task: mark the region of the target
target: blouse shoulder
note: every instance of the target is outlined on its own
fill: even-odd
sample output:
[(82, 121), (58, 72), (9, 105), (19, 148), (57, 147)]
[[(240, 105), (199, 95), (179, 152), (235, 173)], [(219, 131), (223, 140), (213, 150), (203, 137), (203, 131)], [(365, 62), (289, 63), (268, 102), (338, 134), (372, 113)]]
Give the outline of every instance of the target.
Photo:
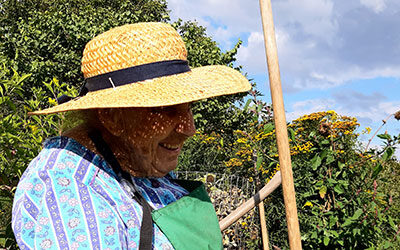
[[(87, 232), (87, 226), (94, 220), (89, 216), (94, 215), (95, 206), (105, 207), (104, 203), (90, 186), (100, 170), (103, 181), (109, 180), (106, 185), (116, 184), (113, 178), (106, 179), (102, 176), (110, 176), (114, 174), (101, 157), (90, 151), (72, 139), (65, 137), (54, 137), (45, 141), (42, 151), (33, 159), (20, 179), (14, 198), (12, 216), (12, 227), (18, 243), (21, 249), (47, 248), (62, 248), (79, 244), (89, 248), (98, 244), (99, 238), (92, 236), (93, 230)], [(87, 222), (81, 220), (88, 217)], [(78, 228), (80, 233), (75, 235)], [(98, 224), (95, 229), (100, 230)], [(92, 215), (87, 215), (90, 210)]]

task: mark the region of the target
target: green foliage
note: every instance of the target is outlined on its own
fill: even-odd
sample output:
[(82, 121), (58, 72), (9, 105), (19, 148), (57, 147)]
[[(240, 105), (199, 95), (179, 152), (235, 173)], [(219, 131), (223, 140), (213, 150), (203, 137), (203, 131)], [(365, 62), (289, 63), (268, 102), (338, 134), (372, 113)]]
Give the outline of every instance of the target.
[[(243, 103), (243, 99), (248, 93), (241, 93), (239, 94), (219, 97), (201, 101), (194, 103), (193, 108), (195, 123), (198, 130), (208, 134), (212, 132), (219, 133), (232, 134), (233, 130), (242, 124), (241, 120), (246, 119), (241, 112), (237, 112), (237, 107), (232, 104), (239, 104)], [(208, 65), (227, 65), (233, 67), (233, 63), (236, 59), (237, 51), (241, 44), (240, 40), (230, 51), (222, 52), (217, 43), (210, 38), (206, 33), (206, 29), (195, 22), (188, 21), (183, 23), (182, 20), (179, 20), (172, 25), (178, 30), (184, 41), (188, 52), (188, 60), (191, 67), (196, 67)], [(235, 68), (239, 70), (240, 68)]]
[[(11, 206), (14, 190), (21, 176), (28, 164), (40, 151), (42, 142), (46, 138), (58, 135), (62, 119), (62, 115), (52, 115), (41, 117), (27, 115), (27, 111), (38, 110), (40, 103), (48, 102), (51, 106), (55, 104), (55, 100), (48, 97), (44, 88), (38, 87), (33, 87), (34, 96), (28, 100), (23, 94), (23, 89), (24, 83), (32, 76), (26, 74), (20, 75), (15, 71), (2, 67), (0, 73), (0, 140), (0, 173), (0, 214), (4, 215), (5, 219), (0, 222), (0, 238), (7, 238), (5, 243), (7, 247), (15, 247), (15, 243), (10, 224), (11, 216)], [(63, 94), (76, 94), (76, 90), (63, 84), (60, 84), (56, 78), (50, 82), (44, 84), (48, 92), (52, 93), (54, 98), (58, 97)], [(7, 75), (13, 75), (9, 79)]]
[[(178, 169), (183, 170), (221, 172), (225, 172), (224, 161), (228, 160), (231, 152), (229, 147), (233, 142), (233, 131), (241, 128), (246, 125), (246, 121), (252, 118), (250, 115), (240, 110), (239, 106), (243, 105), (243, 101), (247, 93), (235, 94), (237, 95), (224, 96), (195, 102), (192, 107), (195, 122), (198, 133), (187, 141), (180, 157)], [(213, 39), (207, 36), (205, 28), (194, 22), (183, 22), (179, 20), (172, 25), (179, 31), (186, 45), (188, 53), (188, 59), (191, 67), (196, 67), (208, 65), (228, 65), (232, 67), (238, 49), (241, 44), (240, 40), (232, 49), (223, 53)]]
[(228, 65), (232, 66), (236, 56), (238, 48), (239, 48), (242, 42), (241, 43), (240, 39), (233, 49), (223, 53), (216, 42), (212, 40), (212, 38), (206, 35), (206, 29), (195, 22), (189, 21), (182, 23), (182, 20), (179, 20), (172, 25), (179, 31), (179, 32), (185, 42), (186, 47), (188, 52), (188, 59), (191, 67), (196, 67), (208, 65)]
[[(208, 121), (205, 125), (201, 123), (196, 134), (186, 142), (179, 159), (178, 170), (201, 171), (220, 173), (233, 174), (247, 177), (254, 176), (254, 169), (252, 164), (247, 168), (230, 168), (228, 161), (237, 153), (235, 150), (235, 136), (237, 132), (245, 129), (253, 121), (251, 113), (254, 111), (250, 106), (248, 101), (245, 106), (233, 106), (228, 103), (221, 105), (221, 100), (211, 99), (206, 102), (197, 103), (197, 109), (194, 116), (201, 122)], [(204, 109), (205, 114), (214, 112), (216, 116), (211, 117), (207, 116), (202, 116), (199, 110)], [(263, 119), (271, 120), (271, 113)], [(211, 124), (214, 128), (214, 131), (209, 132)], [(268, 107), (262, 111), (271, 112)], [(247, 111), (242, 111), (244, 107)], [(249, 152), (247, 147), (245, 151)], [(219, 106), (220, 110), (216, 110)], [(223, 119), (230, 119), (229, 121)]]
[[(358, 137), (355, 131), (359, 125), (355, 118), (341, 116), (332, 111), (314, 113), (301, 117), (289, 124), (288, 131), (297, 198), (298, 211), (303, 243), (303, 247), (307, 249), (363, 249), (375, 247), (379, 249), (396, 248), (400, 242), (398, 237), (400, 218), (394, 198), (398, 199), (398, 188), (395, 184), (399, 177), (398, 170), (400, 165), (393, 157), (395, 146), (400, 143), (399, 136), (379, 135), (385, 145), (380, 149), (375, 149), (365, 152), (359, 150)], [(279, 165), (274, 126), (271, 122), (271, 108), (254, 97), (246, 102), (242, 112), (252, 114), (252, 119), (247, 119), (247, 126), (234, 132), (235, 141), (231, 144), (217, 144), (224, 135), (196, 135), (196, 140), (203, 139), (189, 149), (198, 148), (207, 159), (221, 159), (212, 163), (225, 164), (225, 170), (221, 167), (222, 171), (247, 177), (250, 181), (267, 182), (279, 169)], [(284, 205), (281, 188), (266, 199), (266, 212), (269, 235), (271, 244), (288, 249), (287, 231), (285, 222)]]
[[(391, 195), (387, 188), (386, 178), (379, 170), (393, 164), (399, 167), (399, 163), (393, 161), (393, 155), (394, 145), (400, 143), (389, 136), (380, 136), (384, 141), (385, 146), (379, 150), (374, 150), (365, 153), (358, 150), (358, 135), (354, 133), (358, 125), (354, 118), (339, 116), (333, 111), (315, 113), (297, 119), (289, 126), (295, 133), (295, 141), (292, 141), (291, 152), (299, 219), (302, 235), (303, 247), (307, 249), (364, 249), (377, 247), (381, 249), (391, 248), (400, 242), (396, 238), (400, 218), (395, 214)], [(269, 228), (271, 242), (282, 247), (287, 247), (287, 229), (276, 223), (285, 217), (281, 208), (284, 206), (282, 197), (280, 192), (274, 192), (266, 203), (267, 221)], [(308, 142), (312, 146), (308, 148), (302, 147)]]
[(98, 0), (87, 1), (83, 0), (25, 0), (19, 1), (7, 0), (1, 2), (0, 21), (0, 36), (2, 41), (0, 45), (0, 54), (4, 55), (14, 69), (23, 74), (32, 74), (32, 78), (27, 81), (25, 90), (31, 90), (28, 88), (41, 86), (43, 82), (50, 82), (54, 76), (61, 81), (75, 87), (81, 86), (83, 79), (80, 69), (80, 63), (83, 50), (86, 43), (95, 36), (113, 27), (131, 23), (151, 21), (168, 21), (169, 17), (165, 0), (143, 0), (139, 1), (119, 0), (112, 1)]

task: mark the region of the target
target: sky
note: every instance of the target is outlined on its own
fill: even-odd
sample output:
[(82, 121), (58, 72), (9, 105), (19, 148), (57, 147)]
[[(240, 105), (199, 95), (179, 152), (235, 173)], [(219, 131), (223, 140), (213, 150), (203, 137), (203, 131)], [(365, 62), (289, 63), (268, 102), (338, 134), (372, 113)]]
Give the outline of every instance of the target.
[[(360, 136), (365, 143), (378, 128), (386, 117), (400, 109), (400, 0), (271, 0), (274, 19), (283, 93), (287, 120), (291, 121), (305, 114), (320, 111), (334, 110), (341, 115), (356, 117), (361, 125), (359, 132), (370, 126), (372, 134)], [(243, 43), (237, 54), (237, 65), (243, 66), (243, 71), (257, 83), (257, 89), (262, 92), (264, 101), (271, 104), (259, 3), (257, 0), (168, 0), (168, 6), (171, 11), (171, 21), (180, 19), (195, 21), (207, 28), (207, 34), (213, 38), (223, 50), (230, 50), (240, 38)], [(391, 117), (379, 133), (386, 132), (396, 135), (400, 134), (400, 122)], [(372, 146), (380, 145), (379, 139), (374, 139)], [(400, 160), (400, 147), (395, 154)]]

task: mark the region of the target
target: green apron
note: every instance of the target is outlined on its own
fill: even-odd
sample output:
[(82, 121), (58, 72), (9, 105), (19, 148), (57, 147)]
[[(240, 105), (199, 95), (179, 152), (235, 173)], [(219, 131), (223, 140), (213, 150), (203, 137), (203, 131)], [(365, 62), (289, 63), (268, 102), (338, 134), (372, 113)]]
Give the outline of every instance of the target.
[(139, 250), (145, 250), (152, 249), (152, 242), (154, 234), (153, 223), (156, 224), (168, 239), (175, 249), (180, 250), (201, 249), (222, 249), (222, 237), (217, 217), (213, 206), (202, 182), (197, 181), (177, 180), (171, 180), (189, 191), (189, 195), (185, 196), (178, 200), (158, 210), (154, 210), (143, 197), (135, 188), (128, 173), (122, 170), (119, 164), (111, 150), (103, 139), (98, 131), (93, 131), (88, 134), (94, 143), (97, 149), (111, 166), (116, 174), (135, 191), (132, 197), (142, 206), (143, 214), (141, 225), (140, 235)]
[(161, 209), (155, 210), (152, 213), (152, 217), (154, 222), (167, 237), (175, 249), (222, 249), (222, 238), (217, 217), (213, 206), (202, 182), (196, 181), (173, 180), (191, 193), (187, 196), (185, 196)]

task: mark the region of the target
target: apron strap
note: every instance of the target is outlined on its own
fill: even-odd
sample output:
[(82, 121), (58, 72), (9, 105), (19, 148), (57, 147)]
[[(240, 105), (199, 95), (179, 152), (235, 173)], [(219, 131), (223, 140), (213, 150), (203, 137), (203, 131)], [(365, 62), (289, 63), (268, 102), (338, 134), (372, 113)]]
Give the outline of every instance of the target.
[(95, 146), (98, 151), (111, 166), (113, 170), (119, 178), (125, 179), (133, 187), (134, 193), (132, 198), (136, 200), (142, 207), (143, 213), (140, 231), (139, 250), (152, 250), (153, 233), (154, 235), (153, 226), (153, 220), (151, 214), (153, 209), (144, 198), (137, 190), (133, 184), (131, 178), (130, 174), (125, 171), (123, 171), (119, 163), (110, 148), (107, 144), (102, 137), (100, 132), (96, 130), (91, 130), (88, 134), (89, 137), (93, 142)]

